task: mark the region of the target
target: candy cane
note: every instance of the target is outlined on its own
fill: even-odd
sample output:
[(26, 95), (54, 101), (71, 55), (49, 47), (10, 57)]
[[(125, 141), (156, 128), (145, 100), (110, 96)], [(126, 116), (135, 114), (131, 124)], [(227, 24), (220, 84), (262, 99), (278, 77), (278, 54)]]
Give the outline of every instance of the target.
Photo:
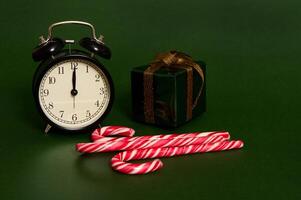
[(79, 143), (76, 147), (79, 152), (91, 153), (98, 152), (103, 152), (124, 150), (141, 149), (153, 148), (166, 147), (179, 146), (208, 143), (212, 143), (220, 141), (228, 140), (230, 136), (228, 132), (212, 132), (208, 133), (203, 133), (183, 134), (177, 135), (179, 134), (166, 135), (169, 136), (165, 138), (163, 137), (144, 137), (146, 136), (131, 138), (126, 137), (118, 138), (109, 138), (104, 141), (101, 139), (95, 141), (91, 143)]
[[(135, 132), (133, 129), (125, 127), (117, 126), (107, 126), (105, 127), (99, 128), (95, 130), (92, 134), (92, 138), (91, 136), (92, 141), (103, 142), (111, 141), (112, 140), (116, 140), (116, 138), (110, 137), (105, 137), (108, 136), (112, 136), (116, 135), (130, 137), (130, 141), (137, 139), (138, 138), (140, 139), (138, 140), (155, 139), (169, 139), (177, 136), (178, 137), (183, 137), (181, 138), (188, 137), (195, 137), (196, 135), (196, 133), (192, 133), (188, 134), (189, 133), (183, 134), (172, 134), (166, 135), (166, 134), (150, 136), (146, 136), (132, 137), (133, 136)], [(205, 132), (204, 131), (203, 136), (206, 136), (206, 134), (215, 133), (213, 132)]]
[(129, 151), (125, 151), (117, 154), (111, 160), (112, 168), (117, 171), (128, 174), (144, 174), (152, 172), (158, 170), (163, 167), (163, 163), (159, 159), (155, 159), (154, 161), (143, 163), (136, 164), (123, 162), (126, 161), (144, 159), (150, 158), (169, 157), (182, 155), (189, 154), (206, 152), (213, 151), (220, 151), (234, 149), (243, 148), (243, 142), (239, 140), (236, 141), (225, 141), (214, 143), (208, 143), (200, 145), (192, 145), (179, 147), (159, 148), (143, 149), (137, 150), (137, 149)]
[[(91, 135), (92, 143), (80, 143), (76, 145), (77, 151), (84, 153), (104, 152), (126, 150), (125, 152), (120, 153), (113, 157), (112, 162), (112, 168), (123, 173), (134, 174), (139, 174), (152, 172), (161, 168), (164, 164), (159, 160), (157, 159), (151, 162), (140, 164), (133, 164), (123, 162), (133, 159), (140, 159), (160, 157), (168, 157), (185, 154), (212, 151), (219, 151), (242, 147), (243, 143), (240, 141), (227, 141), (231, 138), (228, 132), (211, 132), (195, 133), (175, 134), (147, 136), (132, 137), (135, 132), (133, 129), (119, 126), (107, 126), (95, 130)], [(126, 136), (121, 138), (111, 137), (107, 137), (112, 135), (117, 136), (115, 135)]]

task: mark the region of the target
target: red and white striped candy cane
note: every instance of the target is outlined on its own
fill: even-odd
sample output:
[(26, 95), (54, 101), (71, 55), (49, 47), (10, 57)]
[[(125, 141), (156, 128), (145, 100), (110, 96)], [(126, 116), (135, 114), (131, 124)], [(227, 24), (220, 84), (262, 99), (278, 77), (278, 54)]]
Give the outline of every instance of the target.
[(124, 150), (152, 148), (179, 146), (207, 143), (212, 143), (220, 141), (229, 140), (230, 136), (228, 132), (212, 132), (194, 133), (178, 134), (160, 135), (150, 136), (128, 137), (123, 137), (119, 138), (113, 137), (106, 137), (104, 136), (116, 135), (129, 136), (133, 136), (134, 130), (126, 127), (114, 126), (110, 126), (97, 129), (92, 133), (92, 139), (95, 142), (89, 143), (81, 143), (77, 144), (77, 150), (80, 152), (90, 153), (99, 152), (103, 152)]
[[(191, 153), (206, 152), (208, 146), (210, 151), (219, 151), (242, 147), (243, 143), (240, 141), (231, 141), (229, 142), (230, 136), (228, 132), (211, 132), (195, 133), (175, 134), (147, 136), (132, 137), (135, 132), (133, 129), (119, 126), (107, 126), (95, 130), (92, 134), (91, 139), (94, 141), (90, 143), (80, 143), (76, 145), (77, 151), (85, 153), (104, 152), (113, 151), (128, 150), (122, 153), (123, 156), (119, 157), (120, 153), (113, 157), (112, 164), (113, 169), (124, 173), (135, 174), (148, 173), (157, 170), (163, 166), (162, 162), (157, 159), (152, 162), (149, 162), (141, 164), (137, 164), (123, 163), (132, 159), (139, 159), (161, 157), (167, 157)], [(221, 146), (224, 148), (215, 148), (214, 144), (229, 144), (231, 146)], [(119, 138), (113, 137), (107, 137), (114, 135), (124, 136)], [(130, 153), (131, 156), (125, 158), (123, 154), (127, 155)], [(187, 151), (187, 147), (189, 147), (190, 151)], [(159, 152), (161, 151), (165, 152), (164, 154)], [(227, 141), (228, 143), (222, 143)], [(122, 159), (127, 158), (126, 160)]]
[(163, 136), (165, 135), (153, 136), (145, 136), (129, 138), (130, 137), (114, 138), (102, 138), (90, 143), (81, 143), (77, 144), (77, 150), (80, 152), (90, 153), (99, 152), (117, 151), (124, 150), (141, 149), (154, 148), (165, 147), (180, 146), (184, 146), (196, 144), (211, 143), (227, 140), (230, 138), (229, 133), (225, 132), (210, 132), (206, 133), (201, 133), (179, 134), (174, 134)]
[(127, 151), (121, 152), (114, 156), (111, 160), (112, 168), (117, 171), (128, 174), (144, 174), (152, 172), (158, 170), (163, 167), (163, 163), (158, 159), (156, 159), (150, 162), (135, 164), (137, 163), (126, 163), (125, 161), (144, 159), (151, 158), (169, 157), (182, 155), (189, 154), (206, 152), (215, 151), (220, 151), (234, 149), (243, 148), (243, 142), (239, 140), (235, 141), (225, 141), (213, 143), (208, 143), (200, 145), (193, 145), (178, 147), (159, 148), (143, 149), (138, 149)]

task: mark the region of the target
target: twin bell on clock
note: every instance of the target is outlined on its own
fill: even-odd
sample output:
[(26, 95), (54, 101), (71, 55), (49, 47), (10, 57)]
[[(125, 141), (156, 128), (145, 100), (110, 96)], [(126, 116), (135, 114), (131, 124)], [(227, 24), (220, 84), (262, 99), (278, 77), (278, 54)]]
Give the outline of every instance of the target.
[[(70, 131), (80, 131), (95, 128), (110, 110), (111, 108), (114, 96), (114, 89), (112, 79), (110, 75), (98, 58), (110, 59), (111, 55), (110, 49), (103, 43), (103, 36), (96, 38), (95, 28), (89, 23), (78, 21), (65, 21), (53, 24), (48, 29), (48, 35), (46, 39), (42, 36), (40, 38), (40, 44), (33, 50), (32, 57), (35, 61), (40, 63), (34, 75), (32, 88), (35, 101), (37, 108), (41, 115), (47, 123), (46, 132), (52, 127)], [(68, 24), (74, 24), (90, 28), (92, 36), (83, 38), (78, 42), (82, 49), (75, 49), (71, 46), (76, 42), (70, 39), (66, 40), (58, 37), (53, 37), (53, 28)]]

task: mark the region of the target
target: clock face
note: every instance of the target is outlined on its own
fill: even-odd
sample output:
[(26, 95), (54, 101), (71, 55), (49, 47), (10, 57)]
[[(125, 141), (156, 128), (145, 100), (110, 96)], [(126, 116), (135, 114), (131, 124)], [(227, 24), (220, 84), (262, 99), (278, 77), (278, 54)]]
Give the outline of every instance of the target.
[(103, 71), (93, 63), (85, 59), (71, 59), (69, 58), (54, 65), (45, 73), (40, 83), (38, 93), (40, 107), (48, 119), (58, 126), (68, 130), (80, 130), (94, 123), (104, 114), (108, 107), (111, 95), (109, 82)]

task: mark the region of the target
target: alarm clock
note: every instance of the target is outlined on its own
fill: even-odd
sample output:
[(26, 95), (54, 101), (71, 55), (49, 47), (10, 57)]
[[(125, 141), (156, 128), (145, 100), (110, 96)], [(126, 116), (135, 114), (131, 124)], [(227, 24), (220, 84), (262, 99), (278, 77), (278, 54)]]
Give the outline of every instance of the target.
[[(47, 124), (45, 131), (46, 133), (53, 127), (68, 131), (79, 131), (88, 130), (97, 127), (111, 109), (114, 96), (114, 89), (112, 79), (105, 67), (100, 62), (97, 57), (110, 59), (111, 55), (110, 49), (104, 44), (102, 35), (97, 39), (94, 26), (90, 23), (79, 21), (64, 21), (50, 25), (48, 29), (48, 35), (46, 39), (42, 36), (40, 38), (40, 43), (33, 51), (32, 56), (33, 60), (40, 63), (34, 75), (32, 90), (36, 106), (40, 114)], [(91, 30), (91, 37), (84, 37), (78, 43), (84, 50), (71, 48), (75, 44), (75, 40), (66, 40), (52, 36), (53, 29), (58, 26), (66, 25), (67, 24), (75, 24), (87, 27)]]

